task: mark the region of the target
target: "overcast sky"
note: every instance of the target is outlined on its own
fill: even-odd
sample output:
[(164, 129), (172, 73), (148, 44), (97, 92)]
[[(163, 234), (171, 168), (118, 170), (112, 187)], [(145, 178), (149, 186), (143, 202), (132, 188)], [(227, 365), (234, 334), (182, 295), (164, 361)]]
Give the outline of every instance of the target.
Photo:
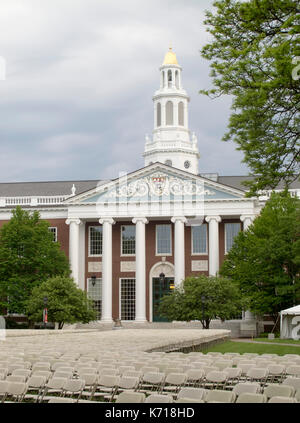
[(29, 181), (106, 179), (118, 177), (119, 172), (129, 172), (142, 167), (145, 136), (153, 131), (153, 108), (152, 97), (159, 84), (159, 68), (171, 42), (183, 71), (183, 85), (191, 98), (189, 116), (190, 130), (197, 132), (200, 155), (199, 172), (217, 172), (222, 175), (240, 175), (248, 173), (246, 166), (241, 163), (242, 153), (236, 151), (234, 142), (224, 143), (221, 139), (226, 130), (231, 104), (230, 97), (213, 100), (198, 94), (199, 90), (210, 86), (209, 63), (201, 57), (199, 51), (209, 38), (204, 25), (205, 9), (212, 9), (212, 0), (0, 0), (0, 55), (6, 60), (6, 79), (0, 82), (0, 182)]

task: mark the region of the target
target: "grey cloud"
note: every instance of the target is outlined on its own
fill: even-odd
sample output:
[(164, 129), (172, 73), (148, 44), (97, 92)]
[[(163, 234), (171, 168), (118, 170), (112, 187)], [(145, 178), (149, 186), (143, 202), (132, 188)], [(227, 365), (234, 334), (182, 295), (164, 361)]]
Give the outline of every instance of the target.
[(0, 0), (0, 26), (1, 30), (0, 53), (7, 61), (7, 81), (0, 81), (0, 142), (3, 153), (0, 158), (0, 181), (115, 178), (119, 171), (130, 171), (143, 166), (144, 137), (146, 133), (151, 134), (153, 126), (152, 96), (159, 84), (159, 74), (158, 69), (171, 42), (183, 69), (183, 83), (191, 97), (190, 112), (190, 129), (198, 134), (199, 142), (201, 171), (225, 174), (245, 174), (248, 170), (241, 164), (242, 154), (236, 151), (233, 143), (222, 144), (220, 140), (226, 129), (230, 106), (230, 99), (220, 99), (213, 102), (197, 92), (211, 83), (209, 76), (209, 64), (200, 57), (199, 50), (207, 42), (208, 36), (203, 22), (205, 9), (212, 6), (212, 0), (129, 0), (125, 2), (120, 0)]

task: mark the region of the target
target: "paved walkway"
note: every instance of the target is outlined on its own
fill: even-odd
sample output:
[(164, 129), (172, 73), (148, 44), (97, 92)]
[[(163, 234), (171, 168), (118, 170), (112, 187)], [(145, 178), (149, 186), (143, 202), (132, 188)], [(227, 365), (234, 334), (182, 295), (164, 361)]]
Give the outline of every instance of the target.
[(144, 331), (140, 329), (128, 329), (104, 331), (88, 330), (22, 330), (7, 330), (4, 334), (4, 338), (0, 342), (0, 353), (12, 354), (16, 349), (27, 350), (35, 350), (44, 351), (56, 349), (64, 351), (75, 351), (84, 354), (88, 352), (96, 352), (101, 350), (107, 352), (116, 350), (130, 352), (139, 351), (166, 350), (186, 347), (197, 346), (203, 343), (214, 342), (225, 338), (230, 335), (230, 331), (226, 330), (178, 329), (171, 330), (157, 329), (150, 329)]
[(299, 344), (289, 343), (279, 343), (273, 342), (255, 341), (251, 339), (239, 338), (231, 338), (231, 341), (236, 342), (241, 342), (252, 343), (270, 345), (287, 346), (300, 347), (300, 342)]

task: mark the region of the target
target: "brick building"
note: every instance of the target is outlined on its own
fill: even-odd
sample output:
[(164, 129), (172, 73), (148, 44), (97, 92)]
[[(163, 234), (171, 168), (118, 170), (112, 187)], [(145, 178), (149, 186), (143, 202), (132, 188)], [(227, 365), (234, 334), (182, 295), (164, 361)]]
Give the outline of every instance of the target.
[[(87, 291), (97, 307), (99, 319), (106, 323), (116, 319), (140, 322), (161, 320), (156, 307), (161, 296), (172, 289), (187, 276), (200, 274), (216, 275), (238, 232), (247, 228), (259, 213), (270, 193), (266, 192), (257, 198), (245, 198), (245, 188), (241, 183), (250, 177), (234, 176), (220, 176), (216, 174), (198, 174), (199, 153), (195, 134), (190, 134), (188, 123), (188, 106), (189, 98), (182, 86), (181, 69), (177, 62), (176, 56), (170, 49), (160, 69), (160, 88), (154, 94), (154, 123), (153, 138), (146, 137), (144, 156), (145, 167), (129, 174), (107, 181), (80, 181), (17, 183), (0, 183), (0, 226), (10, 219), (12, 209), (18, 205), (30, 210), (39, 210), (41, 217), (49, 222), (54, 241), (58, 241), (69, 258), (73, 276), (79, 287)], [(300, 196), (300, 184), (296, 182), (289, 188), (294, 194)]]

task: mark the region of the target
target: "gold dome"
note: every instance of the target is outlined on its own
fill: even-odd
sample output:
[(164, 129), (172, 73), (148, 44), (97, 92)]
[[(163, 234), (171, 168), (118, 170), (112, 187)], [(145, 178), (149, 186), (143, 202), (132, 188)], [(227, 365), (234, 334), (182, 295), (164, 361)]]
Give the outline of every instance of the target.
[(178, 65), (177, 58), (176, 59), (176, 54), (172, 51), (172, 47), (170, 47), (168, 52), (166, 54), (164, 60), (163, 65), (167, 65), (172, 64)]

